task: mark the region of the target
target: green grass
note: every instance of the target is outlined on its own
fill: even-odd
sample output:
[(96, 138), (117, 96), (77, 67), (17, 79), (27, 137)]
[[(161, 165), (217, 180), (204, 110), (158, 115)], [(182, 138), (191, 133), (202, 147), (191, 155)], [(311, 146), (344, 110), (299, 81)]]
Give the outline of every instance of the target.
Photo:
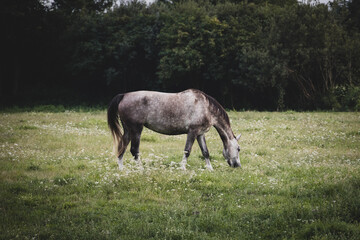
[(91, 112), (67, 111), (51, 113), (46, 111), (30, 112), (9, 112), (0, 114), (0, 207), (0, 239), (212, 239), (360, 239), (360, 113), (310, 113), (228, 112), (235, 134), (242, 133), (241, 144), (241, 156), (242, 169), (230, 169), (222, 156), (222, 143), (214, 128), (206, 135), (208, 146), (215, 172), (208, 172), (198, 146), (194, 145), (186, 172), (179, 170), (186, 136), (164, 136), (145, 129), (140, 147), (142, 162), (142, 167), (133, 160), (128, 150), (125, 156), (125, 168), (123, 172), (118, 171), (116, 160), (112, 152), (112, 139), (107, 128), (105, 111), (96, 110)]

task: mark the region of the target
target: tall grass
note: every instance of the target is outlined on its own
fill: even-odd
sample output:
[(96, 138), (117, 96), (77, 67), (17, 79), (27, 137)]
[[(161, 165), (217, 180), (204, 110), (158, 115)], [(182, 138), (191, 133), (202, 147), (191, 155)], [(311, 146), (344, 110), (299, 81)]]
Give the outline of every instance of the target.
[(308, 113), (228, 112), (235, 134), (242, 132), (241, 147), (241, 157), (242, 169), (230, 169), (222, 156), (222, 143), (214, 128), (206, 136), (215, 172), (207, 172), (199, 147), (195, 144), (189, 160), (187, 171), (179, 170), (186, 136), (166, 136), (144, 129), (140, 146), (142, 164), (135, 163), (128, 150), (125, 156), (125, 170), (120, 172), (112, 152), (112, 140), (106, 124), (105, 111), (67, 111), (52, 113), (44, 111), (7, 113), (0, 114), (0, 209), (0, 239), (225, 239), (360, 239), (360, 113)]

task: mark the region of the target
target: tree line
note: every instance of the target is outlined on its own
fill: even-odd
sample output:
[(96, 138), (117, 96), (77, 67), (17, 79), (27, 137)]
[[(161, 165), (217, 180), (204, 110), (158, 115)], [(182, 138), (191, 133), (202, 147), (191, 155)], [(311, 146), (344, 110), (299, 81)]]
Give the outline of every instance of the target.
[(66, 104), (81, 101), (89, 103), (106, 102), (117, 93), (144, 89), (174, 92), (190, 88), (200, 89), (214, 97), (226, 107), (234, 109), (282, 110), (286, 109), (305, 110), (323, 109), (346, 110), (360, 110), (360, 1), (336, 0), (326, 5), (315, 2), (304, 4), (294, 0), (158, 0), (148, 5), (145, 1), (86, 0), (7, 0), (2, 3), (1, 13), (3, 62), (1, 69), (0, 96), (2, 105), (43, 102)]

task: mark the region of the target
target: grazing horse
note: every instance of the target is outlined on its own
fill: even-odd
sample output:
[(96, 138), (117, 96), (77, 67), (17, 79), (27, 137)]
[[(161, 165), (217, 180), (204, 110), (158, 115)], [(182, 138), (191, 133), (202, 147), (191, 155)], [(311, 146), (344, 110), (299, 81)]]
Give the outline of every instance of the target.
[[(223, 154), (228, 163), (232, 167), (241, 167), (239, 156), (240, 149), (238, 142), (240, 135), (236, 138), (230, 126), (229, 118), (223, 107), (212, 97), (198, 90), (190, 89), (179, 93), (166, 93), (150, 91), (139, 91), (116, 95), (109, 104), (107, 115), (109, 127), (113, 136), (115, 147), (117, 151), (119, 169), (122, 170), (123, 166), (123, 156), (128, 144), (131, 140), (131, 153), (137, 161), (139, 157), (139, 151), (140, 137), (144, 126), (156, 132), (169, 135), (187, 134), (187, 138), (182, 161), (182, 169), (186, 169), (187, 160), (190, 154), (193, 143), (196, 138), (206, 162), (206, 166), (209, 170), (213, 170), (209, 158), (209, 153), (207, 148), (204, 134), (209, 130), (211, 126), (215, 127), (221, 138), (224, 147)], [(123, 135), (121, 132), (119, 118), (123, 127)]]

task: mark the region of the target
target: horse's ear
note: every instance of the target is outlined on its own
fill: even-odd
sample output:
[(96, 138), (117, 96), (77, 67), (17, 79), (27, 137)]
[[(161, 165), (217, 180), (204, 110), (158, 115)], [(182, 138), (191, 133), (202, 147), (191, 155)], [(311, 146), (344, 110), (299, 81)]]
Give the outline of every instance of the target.
[(241, 134), (239, 134), (236, 138), (237, 142), (238, 141), (240, 140)]

